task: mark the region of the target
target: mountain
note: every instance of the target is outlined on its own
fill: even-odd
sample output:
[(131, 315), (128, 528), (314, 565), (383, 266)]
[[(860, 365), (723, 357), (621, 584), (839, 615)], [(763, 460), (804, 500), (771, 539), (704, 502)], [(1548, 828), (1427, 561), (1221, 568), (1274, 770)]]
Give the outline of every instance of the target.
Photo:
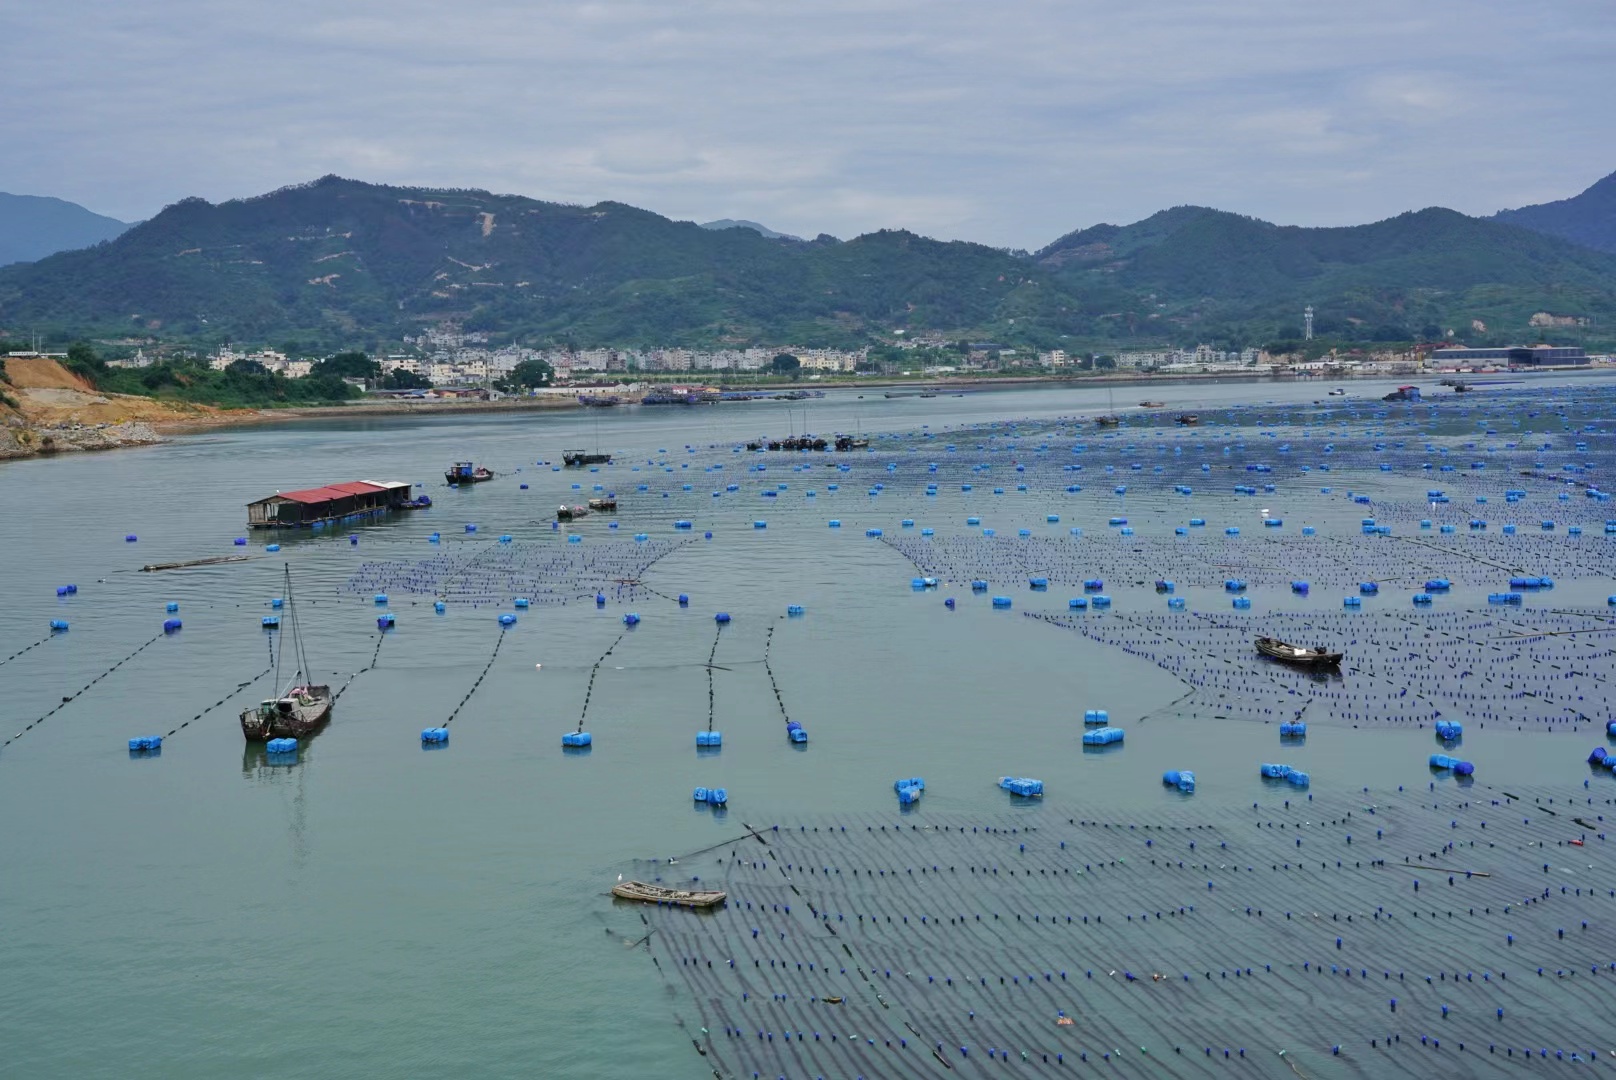
[(175, 204), (106, 245), (0, 270), (0, 327), (51, 327), (81, 332), (154, 332), (181, 338), (339, 344), (387, 340), (441, 319), (461, 319), (468, 327), (528, 339), (631, 345), (769, 341), (850, 342), (893, 327), (966, 328), (993, 322), (999, 305), (1031, 267), (1009, 255), (981, 245), (938, 242), (903, 232), (880, 232), (843, 243), (828, 237), (786, 245), (745, 228), (711, 230), (610, 201), (587, 207), (472, 191), (386, 187), (328, 176), (313, 183), (217, 205), (193, 197)]
[(129, 227), (126, 223), (94, 213), (77, 204), (50, 197), (18, 195), (0, 192), (0, 266), (18, 262), (31, 262), (61, 251), (85, 248), (117, 237)]
[(1243, 346), (1299, 334), (1302, 307), (1313, 304), (1319, 334), (1346, 341), (1403, 341), (1455, 331), (1474, 342), (1537, 338), (1528, 321), (1538, 311), (1589, 318), (1591, 325), (1554, 331), (1577, 342), (1607, 341), (1616, 322), (1616, 257), (1512, 225), (1432, 208), (1352, 228), (1292, 228), (1202, 207), (1175, 207), (1130, 225), (1098, 225), (1068, 234), (1031, 257), (973, 243), (940, 241), (889, 229), (846, 240), (772, 240), (748, 225), (711, 229), (614, 202), (579, 207), (481, 191), (382, 186), (328, 177), (257, 197), (216, 204), (188, 198), (99, 246), (0, 269), (0, 328), (68, 337), (143, 335), (195, 343), (293, 343), (306, 352), (347, 347), (381, 348), (447, 318), (499, 341), (586, 346), (851, 345), (890, 339), (892, 331), (1070, 349), (1205, 341)]
[(782, 233), (772, 230), (756, 222), (743, 219), (729, 219), (725, 218), (701, 224), (702, 229), (719, 230), (738, 228), (751, 229), (767, 239), (781, 239), (791, 241), (801, 241), (800, 237)]
[(1567, 199), (1500, 212), (1493, 216), (1494, 220), (1565, 239), (1589, 248), (1616, 253), (1616, 172), (1600, 180), (1580, 194)]
[(1428, 327), (1468, 330), (1472, 319), (1524, 330), (1532, 312), (1543, 310), (1616, 316), (1616, 257), (1510, 225), (1434, 207), (1366, 225), (1326, 228), (1283, 226), (1208, 208), (1185, 206), (1166, 210), (1129, 226), (1100, 225), (1068, 234), (1034, 255), (1067, 288), (1082, 294), (1106, 286), (1115, 294), (1154, 297), (1155, 317), (1200, 324), (1234, 321), (1282, 326), (1299, 324), (1302, 306), (1312, 303), (1318, 311), (1320, 333), (1383, 331), (1386, 341), (1429, 335)]

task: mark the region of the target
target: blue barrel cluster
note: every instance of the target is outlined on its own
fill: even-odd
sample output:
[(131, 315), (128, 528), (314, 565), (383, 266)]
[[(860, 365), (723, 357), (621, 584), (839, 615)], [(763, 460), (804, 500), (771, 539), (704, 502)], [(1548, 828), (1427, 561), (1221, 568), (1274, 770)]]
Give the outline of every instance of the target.
[(1123, 743), (1125, 731), (1119, 728), (1107, 726), (1083, 732), (1082, 741), (1084, 745), (1093, 746), (1100, 746)]
[(1069, 600), (1069, 609), (1078, 610), (1087, 609), (1089, 606), (1089, 600), (1085, 597), (1074, 597)]
[(1463, 733), (1463, 726), (1461, 722), (1440, 720), (1435, 723), (1435, 733), (1438, 738), (1448, 742), (1461, 738)]
[(1372, 596), (1378, 594), (1379, 588), (1378, 583), (1371, 581), (1367, 582), (1361, 582), (1358, 587), (1360, 595)]
[(627, 626), (633, 626), (638, 625), (641, 620), (640, 616), (636, 613), (631, 612), (625, 614), (622, 618), (623, 623)]
[(1224, 588), (1226, 592), (1235, 593), (1245, 591), (1248, 586), (1248, 582), (1242, 579), (1234, 578), (1224, 580)]
[(802, 725), (796, 721), (787, 721), (786, 726), (788, 738), (792, 743), (805, 744), (808, 740), (806, 732)]
[(178, 631), (182, 628), (182, 621), (178, 618), (170, 618), (164, 620), (162, 627), (164, 633), (172, 634)]
[(509, 613), (499, 614), (498, 621), (501, 626), (507, 626), (514, 625), (517, 621), (517, 617), (513, 614)]
[(271, 754), (292, 754), (298, 752), (299, 744), (297, 738), (276, 738), (268, 740), (265, 744), (266, 751)]
[(69, 628), (69, 621), (60, 619), (54, 619), (49, 621), (49, 628), (51, 632), (55, 633), (66, 632)]
[(1040, 780), (1022, 777), (1007, 777), (1000, 778), (999, 787), (1019, 797), (1028, 798), (1042, 797), (1044, 793), (1044, 783)]
[(916, 777), (900, 779), (894, 782), (894, 788), (900, 805), (908, 805), (917, 802), (925, 789), (924, 778)]
[(1448, 755), (1439, 753), (1430, 755), (1429, 762), (1429, 768), (1445, 771), (1450, 770), (1457, 775), (1466, 776), (1472, 775), (1474, 771), (1473, 764)]
[(512, 605), (518, 609), (526, 609), (530, 607), (531, 602), (529, 598), (525, 597), (515, 597)]
[(1193, 772), (1188, 770), (1169, 770), (1163, 774), (1163, 784), (1169, 786), (1176, 787), (1179, 791), (1187, 794), (1195, 791), (1195, 777)]
[(76, 585), (62, 585), (56, 587), (56, 595), (60, 597), (63, 596), (76, 595), (78, 588)]
[(583, 748), (592, 746), (592, 735), (588, 732), (577, 731), (564, 733), (562, 737), (562, 747), (567, 748)]
[(696, 736), (696, 747), (701, 748), (720, 748), (722, 744), (722, 733), (717, 731), (697, 731)]
[(1290, 582), (1290, 587), (1292, 592), (1299, 595), (1307, 595), (1310, 591), (1310, 582), (1298, 580)]
[(693, 798), (695, 802), (722, 806), (727, 804), (727, 789), (720, 787), (709, 788), (705, 787), (696, 787), (693, 792)]
[(422, 729), (420, 737), (423, 744), (438, 744), (447, 743), (449, 736), (449, 731), (447, 727), (438, 726)]
[[(1608, 769), (1616, 769), (1616, 754), (1609, 753), (1605, 747), (1597, 747), (1589, 754), (1588, 764)], [(134, 740), (130, 740), (132, 746)]]
[(1488, 593), (1487, 603), (1498, 605), (1521, 605), (1524, 599), (1523, 594), (1514, 592)]
[(128, 749), (132, 752), (142, 752), (157, 751), (161, 749), (163, 736), (152, 736), (137, 737), (128, 739)]
[(1348, 596), (1343, 599), (1343, 607), (1351, 609), (1363, 607), (1361, 597), (1355, 596)]
[(1298, 787), (1308, 787), (1310, 783), (1310, 777), (1306, 772), (1295, 769), (1288, 765), (1275, 763), (1262, 763), (1259, 771), (1264, 778), (1284, 780)]
[(1444, 578), (1430, 579), (1424, 583), (1424, 588), (1426, 592), (1432, 592), (1447, 591), (1451, 589), (1452, 585), (1451, 580)]
[(1104, 589), (1104, 584), (1102, 579), (1094, 578), (1096, 579), (1085, 579), (1083, 583), (1084, 590), (1088, 592), (1096, 592)]
[(1249, 610), (1252, 606), (1252, 602), (1250, 598), (1245, 596), (1235, 596), (1232, 601), (1233, 608), (1237, 610)]
[(731, 620), (731, 615), (726, 612), (717, 612), (714, 617), (717, 624), (728, 624)]
[(383, 613), (377, 617), (376, 621), (378, 629), (385, 630), (392, 628), (396, 624), (396, 619), (394, 613)]
[(1047, 590), (1049, 583), (1048, 577), (1039, 576), (1037, 577), (1030, 577), (1028, 580), (1029, 588), (1036, 590)]
[(1554, 583), (1552, 578), (1545, 576), (1512, 576), (1509, 583), (1511, 589), (1540, 589), (1553, 587)]
[(1084, 726), (1109, 726), (1109, 715), (1108, 710), (1100, 709), (1087, 709), (1084, 714)]
[[(797, 617), (805, 614), (805, 609), (803, 605), (797, 604), (792, 604), (787, 606), (787, 615), (790, 617)], [(936, 578), (930, 578), (922, 580), (933, 587), (936, 583)]]
[(1012, 605), (1012, 601), (1010, 597), (1006, 596), (996, 596), (991, 599), (992, 607), (998, 609), (1009, 609)]
[(1307, 732), (1307, 724), (1302, 721), (1296, 721), (1292, 722), (1282, 722), (1280, 726), (1280, 734), (1282, 738), (1287, 737), (1305, 737)]
[(1430, 593), (1419, 592), (1412, 595), (1412, 601), (1415, 605), (1422, 606), (1427, 606), (1433, 604), (1433, 598)]

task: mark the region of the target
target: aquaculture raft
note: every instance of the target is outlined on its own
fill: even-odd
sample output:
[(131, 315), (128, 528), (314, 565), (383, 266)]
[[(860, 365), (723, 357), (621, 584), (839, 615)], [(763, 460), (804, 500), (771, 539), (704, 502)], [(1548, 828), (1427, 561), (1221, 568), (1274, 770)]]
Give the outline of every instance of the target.
[(357, 481), (275, 494), (248, 504), (248, 527), (256, 528), (310, 527), (397, 509), (411, 509), (431, 504), (429, 499), (410, 500), (410, 484), (396, 481)]
[(637, 881), (618, 882), (611, 891), (614, 896), (624, 899), (642, 902), (697, 908), (709, 908), (722, 904), (727, 897), (724, 891), (673, 889)]

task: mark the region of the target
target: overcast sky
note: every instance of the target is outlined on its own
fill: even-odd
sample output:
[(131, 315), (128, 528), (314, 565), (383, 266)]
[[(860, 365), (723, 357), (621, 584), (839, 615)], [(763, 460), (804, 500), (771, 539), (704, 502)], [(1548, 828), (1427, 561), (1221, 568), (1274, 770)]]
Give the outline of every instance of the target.
[(509, 0), (17, 0), (1, 9), (0, 191), (60, 196), (130, 221), (187, 195), (226, 200), (333, 173), (378, 182), (477, 187), (575, 203), (617, 199), (678, 218), (746, 217), (801, 236), (903, 226), (930, 235), (1033, 249), (1078, 226), (1135, 220), (1167, 206), (1195, 202), (1292, 224), (1355, 224), (1434, 204), (1476, 213), (1572, 195), (1616, 167), (1616, 0), (834, 0), (605, 0), (595, 3)]

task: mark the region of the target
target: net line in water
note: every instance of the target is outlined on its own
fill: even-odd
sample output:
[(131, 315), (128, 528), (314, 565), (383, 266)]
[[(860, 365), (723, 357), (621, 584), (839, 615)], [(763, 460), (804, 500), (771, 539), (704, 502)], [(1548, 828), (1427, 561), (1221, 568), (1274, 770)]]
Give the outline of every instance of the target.
[[(716, 913), (646, 907), (651, 949), (681, 980), (707, 1030), (706, 1054), (720, 1076), (908, 1075), (932, 1067), (937, 1053), (964, 1076), (987, 1075), (1008, 1062), (1057, 1067), (1110, 1059), (1130, 1074), (1211, 1075), (1242, 1055), (1329, 1076), (1340, 1066), (1372, 1075), (1504, 1075), (1526, 1045), (1587, 1057), (1608, 1052), (1588, 1024), (1616, 999), (1616, 874), (1570, 841), (1603, 845), (1603, 833), (1564, 830), (1567, 812), (1602, 827), (1612, 799), (1539, 792), (1526, 801), (1475, 788), (1463, 793), (1379, 792), (1308, 800), (1265, 795), (1251, 811), (1200, 813), (1189, 823), (1167, 809), (1112, 821), (1019, 814), (969, 820), (918, 814), (837, 816), (769, 828), (767, 849), (732, 842), (710, 858), (687, 857), (653, 869), (671, 885), (725, 888), (730, 900)], [(1452, 872), (1419, 868), (1435, 857)]]
[(137, 647), (87, 683), (71, 695), (65, 695), (59, 703), (37, 719), (31, 722), (0, 744), (0, 748), (7, 746), (57, 714), (103, 680), (110, 676), (125, 664), (166, 635), (160, 632)]

